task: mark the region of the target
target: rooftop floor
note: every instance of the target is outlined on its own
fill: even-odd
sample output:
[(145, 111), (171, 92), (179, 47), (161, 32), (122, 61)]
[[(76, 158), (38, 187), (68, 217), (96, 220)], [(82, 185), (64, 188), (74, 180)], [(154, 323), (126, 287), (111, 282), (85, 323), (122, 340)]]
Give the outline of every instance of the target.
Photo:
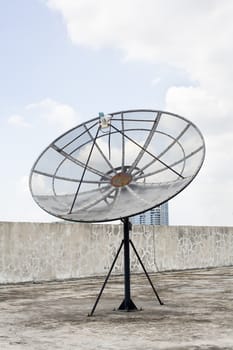
[(144, 275), (132, 275), (132, 298), (135, 303), (142, 311), (126, 313), (112, 310), (119, 306), (123, 298), (123, 291), (122, 276), (111, 277), (93, 317), (86, 316), (91, 310), (104, 278), (90, 278), (64, 282), (55, 282), (36, 284), (4, 285), (0, 286), (0, 349), (7, 350), (43, 350), (59, 350), (126, 349), (141, 350), (162, 349), (191, 350), (202, 349), (214, 350), (221, 349), (233, 349), (233, 266), (224, 268), (158, 273), (151, 275), (152, 279), (161, 298), (165, 304), (160, 307), (149, 284)]

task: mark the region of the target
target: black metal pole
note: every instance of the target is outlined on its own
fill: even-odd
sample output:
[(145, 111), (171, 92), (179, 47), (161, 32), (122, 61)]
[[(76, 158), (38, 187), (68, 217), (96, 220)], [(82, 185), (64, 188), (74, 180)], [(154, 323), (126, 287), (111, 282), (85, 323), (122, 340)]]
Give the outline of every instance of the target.
[(130, 222), (128, 217), (127, 217), (122, 220), (124, 225), (124, 240), (123, 238), (124, 244), (124, 290), (125, 294), (124, 299), (122, 303), (119, 308), (119, 310), (129, 311), (136, 310), (138, 309), (131, 299), (130, 277), (130, 243), (129, 234), (130, 226)]
[(129, 233), (129, 219), (127, 218), (125, 218), (124, 223), (124, 270), (125, 290), (125, 309), (128, 309), (130, 305), (131, 296), (130, 285), (130, 260)]

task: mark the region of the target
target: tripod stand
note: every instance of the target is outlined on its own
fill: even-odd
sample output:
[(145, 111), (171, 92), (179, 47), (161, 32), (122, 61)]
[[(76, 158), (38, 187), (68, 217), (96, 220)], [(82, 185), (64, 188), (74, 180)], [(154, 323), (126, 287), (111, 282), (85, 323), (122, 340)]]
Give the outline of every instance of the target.
[(130, 277), (130, 244), (133, 249), (146, 276), (160, 304), (163, 305), (163, 303), (154, 287), (154, 286), (136, 249), (132, 241), (129, 237), (129, 232), (131, 228), (131, 224), (128, 217), (122, 219), (124, 226), (124, 237), (122, 241), (108, 273), (97, 298), (91, 312), (89, 316), (93, 315), (100, 299), (106, 285), (122, 248), (124, 245), (124, 299), (118, 309), (118, 310), (125, 311), (129, 312), (139, 310), (134, 303), (131, 298)]

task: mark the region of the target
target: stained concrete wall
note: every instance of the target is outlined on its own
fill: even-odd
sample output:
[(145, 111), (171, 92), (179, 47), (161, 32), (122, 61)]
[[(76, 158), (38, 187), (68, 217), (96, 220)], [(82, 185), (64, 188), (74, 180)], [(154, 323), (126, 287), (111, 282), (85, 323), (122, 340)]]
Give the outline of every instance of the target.
[[(87, 276), (105, 275), (110, 266), (122, 239), (122, 225), (55, 223), (24, 223), (2, 222), (0, 226), (0, 283), (10, 283), (77, 278)], [(148, 271), (160, 271), (233, 265), (233, 227), (207, 227), (173, 226), (164, 227), (152, 226), (134, 226), (131, 237)], [(132, 271), (136, 272), (141, 271), (140, 265), (132, 251), (131, 258)], [(113, 273), (121, 273), (123, 260), (121, 252), (114, 269)]]

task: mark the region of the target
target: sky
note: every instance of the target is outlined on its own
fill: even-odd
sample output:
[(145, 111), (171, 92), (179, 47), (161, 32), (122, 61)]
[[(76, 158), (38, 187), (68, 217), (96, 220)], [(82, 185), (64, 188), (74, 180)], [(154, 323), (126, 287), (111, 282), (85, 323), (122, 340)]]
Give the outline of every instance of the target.
[(56, 221), (56, 218), (44, 212), (34, 203), (29, 190), (28, 182), (30, 171), (36, 159), (48, 144), (61, 134), (74, 126), (97, 116), (99, 112), (109, 113), (121, 110), (141, 108), (158, 109), (176, 113), (189, 119), (198, 126), (204, 136), (206, 145), (206, 158), (201, 170), (193, 182), (183, 191), (169, 202), (169, 219), (171, 225), (233, 226), (233, 220), (233, 20), (233, 0), (44, 0), (2, 1), (0, 15), (0, 133), (1, 180), (0, 221)]

